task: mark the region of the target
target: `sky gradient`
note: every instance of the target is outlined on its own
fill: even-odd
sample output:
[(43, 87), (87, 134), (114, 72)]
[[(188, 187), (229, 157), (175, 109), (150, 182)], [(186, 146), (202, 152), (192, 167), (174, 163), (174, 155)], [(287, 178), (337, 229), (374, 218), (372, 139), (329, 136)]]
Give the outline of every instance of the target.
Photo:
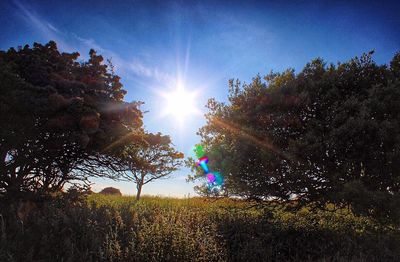
[[(144, 124), (147, 131), (169, 134), (177, 148), (187, 155), (192, 146), (200, 141), (195, 132), (206, 122), (203, 117), (189, 117), (182, 128), (172, 117), (161, 117), (165, 103), (159, 92), (167, 92), (175, 88), (176, 79), (182, 79), (186, 89), (199, 92), (195, 106), (205, 113), (206, 100), (212, 97), (225, 102), (228, 91), (228, 79), (235, 78), (248, 82), (257, 74), (265, 75), (272, 70), (277, 72), (293, 67), (297, 72), (313, 58), (321, 57), (328, 63), (344, 61), (368, 51), (375, 50), (374, 58), (379, 64), (387, 63), (400, 48), (400, 3), (385, 1), (314, 1), (292, 1), (288, 4), (283, 4), (278, 1), (133, 1), (15, 1), (0, 2), (0, 49), (6, 49), (36, 42), (45, 43), (53, 39), (62, 51), (69, 52), (78, 51), (83, 59), (87, 59), (90, 47), (106, 58), (111, 58), (127, 92), (126, 101), (140, 100), (145, 102), (142, 109), (149, 112), (144, 115)], [(185, 182), (189, 169), (183, 168), (173, 174), (171, 179), (158, 181), (143, 188), (143, 194), (174, 196), (193, 195), (193, 185)], [(106, 186), (118, 187), (125, 194), (135, 194), (135, 184), (96, 179), (93, 188), (95, 192)]]

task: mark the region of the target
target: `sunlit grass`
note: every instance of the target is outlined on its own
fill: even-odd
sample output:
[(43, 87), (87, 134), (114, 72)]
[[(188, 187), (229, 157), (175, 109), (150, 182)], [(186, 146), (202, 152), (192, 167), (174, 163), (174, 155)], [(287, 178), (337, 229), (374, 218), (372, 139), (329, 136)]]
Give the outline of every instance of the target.
[(381, 226), (369, 218), (356, 216), (347, 209), (339, 209), (334, 211), (328, 207), (327, 210), (311, 210), (310, 208), (304, 207), (297, 211), (289, 211), (285, 209), (283, 205), (273, 205), (260, 207), (251, 202), (235, 199), (225, 198), (217, 199), (197, 197), (187, 198), (176, 198), (168, 197), (148, 196), (144, 195), (140, 201), (136, 201), (134, 196), (116, 196), (97, 194), (93, 194), (89, 196), (88, 201), (91, 205), (112, 207), (117, 208), (127, 207), (133, 210), (144, 209), (161, 209), (172, 212), (195, 212), (209, 215), (226, 216), (239, 216), (256, 219), (260, 219), (269, 214), (269, 220), (284, 227), (300, 228), (305, 227), (321, 228), (343, 232), (350, 230), (358, 233), (376, 229)]
[(346, 209), (326, 211), (316, 210), (306, 207), (296, 211), (285, 210), (285, 205), (266, 205), (263, 209), (255, 207), (253, 203), (235, 199), (220, 199), (216, 200), (198, 197), (184, 199), (144, 196), (137, 202), (134, 197), (93, 194), (87, 198), (73, 203), (67, 198), (43, 206), (40, 212), (34, 213), (24, 225), (16, 224), (12, 216), (6, 216), (6, 222), (0, 224), (0, 261), (169, 261), (393, 261), (400, 256), (399, 240), (399, 231), (386, 229), (368, 218), (355, 216)]

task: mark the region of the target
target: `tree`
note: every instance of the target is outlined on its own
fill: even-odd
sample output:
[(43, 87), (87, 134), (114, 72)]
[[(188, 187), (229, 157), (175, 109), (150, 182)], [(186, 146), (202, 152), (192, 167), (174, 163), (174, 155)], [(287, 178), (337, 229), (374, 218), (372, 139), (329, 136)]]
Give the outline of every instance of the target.
[(91, 49), (89, 61), (80, 63), (76, 61), (80, 53), (60, 53), (55, 42), (52, 41), (45, 45), (34, 43), (32, 48), (27, 45), (17, 50), (11, 48), (6, 52), (0, 51), (0, 193), (11, 199), (17, 199), (25, 193), (46, 193), (59, 190), (68, 182), (81, 181), (85, 182), (89, 176), (114, 176), (110, 168), (115, 167), (118, 145), (131, 139), (130, 134), (142, 128), (142, 113), (139, 108), (140, 102), (127, 103), (122, 100), (126, 92), (122, 87), (119, 77), (102, 62), (103, 58)]
[(159, 133), (155, 134), (149, 133), (139, 134), (142, 138), (141, 140), (137, 140), (133, 143), (128, 144), (125, 148), (121, 158), (125, 168), (125, 172), (123, 172), (123, 177), (128, 180), (136, 183), (137, 191), (136, 199), (139, 201), (143, 185), (144, 185), (158, 179), (167, 178), (181, 163), (181, 159), (183, 158), (183, 154), (175, 150), (172, 146), (171, 140), (169, 136), (164, 136)]
[[(270, 73), (262, 79), (259, 75), (249, 84), (231, 81), (228, 104), (220, 103), (211, 98), (208, 103), (207, 124), (199, 130), (202, 142), (211, 157), (221, 159), (212, 161), (213, 168), (221, 171), (225, 178), (227, 190), (231, 194), (251, 198), (288, 200), (295, 197), (300, 203), (312, 203), (323, 206), (327, 203), (350, 206), (356, 213), (384, 218), (399, 217), (400, 211), (396, 205), (400, 196), (400, 136), (398, 131), (400, 127), (400, 82), (399, 75), (400, 54), (395, 55), (389, 67), (377, 65), (371, 58), (373, 52), (347, 62), (327, 66), (322, 59), (316, 59), (306, 65), (297, 76), (292, 69), (281, 73)], [(203, 176), (198, 173), (196, 177)]]

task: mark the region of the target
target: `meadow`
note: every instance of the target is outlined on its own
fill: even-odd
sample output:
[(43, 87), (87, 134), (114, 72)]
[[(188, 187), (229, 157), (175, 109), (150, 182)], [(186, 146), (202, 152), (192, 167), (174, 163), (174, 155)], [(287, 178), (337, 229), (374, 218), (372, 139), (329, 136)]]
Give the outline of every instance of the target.
[(296, 211), (286, 210), (284, 205), (267, 205), (260, 209), (254, 203), (231, 199), (219, 199), (193, 198), (181, 199), (144, 196), (140, 201), (135, 201), (134, 197), (93, 194), (86, 197), (69, 193), (42, 205), (40, 209), (31, 213), (24, 223), (15, 219), (15, 215), (2, 211), (0, 219), (0, 261), (395, 261), (400, 255), (400, 233), (394, 228), (382, 225), (365, 217), (356, 217), (345, 209), (335, 210), (312, 210), (306, 207)]

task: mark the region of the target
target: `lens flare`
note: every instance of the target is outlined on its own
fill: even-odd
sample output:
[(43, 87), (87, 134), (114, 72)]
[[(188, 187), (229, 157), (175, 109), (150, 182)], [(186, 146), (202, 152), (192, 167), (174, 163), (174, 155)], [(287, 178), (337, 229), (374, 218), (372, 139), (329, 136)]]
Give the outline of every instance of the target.
[(222, 175), (218, 172), (209, 172), (208, 164), (209, 160), (207, 156), (205, 155), (205, 151), (201, 145), (196, 145), (193, 151), (194, 151), (198, 159), (196, 163), (196, 165), (201, 167), (203, 169), (207, 182), (206, 186), (211, 193), (215, 193), (218, 194), (222, 189), (223, 183), (223, 179)]
[(216, 179), (214, 174), (210, 173), (208, 174), (207, 175), (207, 180), (209, 183), (213, 183)]

